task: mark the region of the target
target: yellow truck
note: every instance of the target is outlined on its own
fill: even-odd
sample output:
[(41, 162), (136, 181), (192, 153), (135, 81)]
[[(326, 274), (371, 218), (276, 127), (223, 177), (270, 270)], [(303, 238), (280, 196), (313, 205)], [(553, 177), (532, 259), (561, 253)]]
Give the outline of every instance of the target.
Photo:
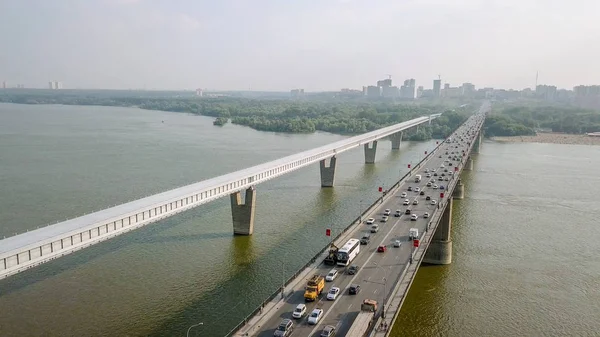
[(306, 302), (307, 301), (315, 301), (317, 298), (322, 292), (324, 288), (325, 283), (324, 279), (320, 274), (319, 276), (318, 274), (313, 276), (310, 280), (308, 280), (304, 296)]

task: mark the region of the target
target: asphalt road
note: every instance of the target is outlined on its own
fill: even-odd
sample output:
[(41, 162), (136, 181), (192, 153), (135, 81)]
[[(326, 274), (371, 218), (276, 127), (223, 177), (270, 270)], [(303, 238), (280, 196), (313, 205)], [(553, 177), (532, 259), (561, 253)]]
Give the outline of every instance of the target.
[[(467, 130), (474, 126), (474, 121), (468, 121), (451, 136), (453, 141), (463, 137), (463, 142), (444, 143), (426, 164), (405, 181), (393, 197), (384, 202), (376, 212), (375, 223), (379, 225), (379, 233), (371, 233), (371, 242), (367, 245), (361, 245), (359, 254), (352, 263), (362, 266), (356, 275), (345, 275), (345, 267), (320, 265), (312, 275), (318, 273), (324, 276), (334, 267), (341, 273), (333, 282), (326, 282), (322, 295), (317, 301), (304, 303), (304, 283), (288, 298), (286, 304), (269, 320), (257, 335), (261, 337), (273, 336), (274, 331), (284, 318), (291, 318), (292, 311), (299, 303), (307, 304), (307, 315), (301, 319), (294, 319), (294, 336), (319, 336), (326, 324), (336, 326), (338, 336), (344, 336), (351, 326), (363, 300), (367, 298), (373, 299), (382, 304), (407, 265), (413, 248), (408, 236), (410, 228), (418, 228), (421, 236), (429, 220), (422, 217), (424, 213), (433, 214), (437, 206), (426, 200), (427, 195), (438, 201), (441, 190), (426, 186), (427, 182), (435, 178), (435, 184), (447, 186), (448, 181), (438, 181), (439, 176), (445, 169), (439, 168), (443, 163), (451, 173), (459, 161), (452, 161), (453, 166), (449, 167), (445, 161), (452, 152), (457, 153), (464, 162), (468, 156), (462, 156), (462, 150), (467, 151), (469, 142), (473, 142), (475, 136), (467, 134)], [(324, 309), (324, 315), (317, 325), (309, 325), (306, 318), (314, 308)], [(341, 291), (336, 300), (330, 302), (326, 298), (327, 293), (332, 286), (340, 287)], [(360, 239), (362, 232), (369, 232), (371, 226), (366, 224), (354, 231), (352, 237)], [(359, 295), (348, 295), (348, 289), (351, 284), (358, 284), (362, 287)], [(438, 177), (426, 178), (425, 168), (436, 169)], [(380, 222), (385, 209), (391, 209), (391, 214), (387, 223)], [(419, 217), (417, 221), (411, 221), (410, 216), (403, 213), (408, 208)], [(406, 192), (411, 205), (407, 206), (402, 205), (405, 198), (400, 197), (401, 192)], [(407, 190), (410, 185), (413, 189), (417, 187), (425, 191), (425, 195), (421, 195), (417, 192)], [(378, 254), (377, 249), (378, 245), (387, 245), (387, 252)], [(414, 183), (414, 177), (417, 173), (423, 177), (420, 183)], [(392, 244), (396, 240), (402, 241), (401, 247), (395, 249)], [(394, 212), (399, 209), (403, 212), (400, 217), (395, 217)], [(412, 204), (413, 200), (418, 200), (418, 205)]]

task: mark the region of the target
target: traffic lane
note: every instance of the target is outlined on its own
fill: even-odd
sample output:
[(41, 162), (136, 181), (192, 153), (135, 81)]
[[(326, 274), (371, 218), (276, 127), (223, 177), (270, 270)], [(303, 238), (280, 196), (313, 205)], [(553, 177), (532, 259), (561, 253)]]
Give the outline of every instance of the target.
[[(361, 266), (361, 268), (356, 275), (341, 274), (332, 282), (326, 282), (321, 300), (311, 305), (309, 310), (309, 305), (307, 305), (307, 314), (315, 308), (321, 308), (324, 312), (324, 321), (331, 316), (331, 317), (338, 321), (344, 317), (337, 315), (334, 318), (330, 313), (333, 307), (337, 306), (336, 302), (348, 296), (348, 286), (363, 274), (362, 268), (372, 257), (376, 256), (376, 251), (380, 241), (384, 241), (386, 236), (391, 232), (395, 225), (400, 224), (400, 218), (392, 226), (386, 227), (377, 234), (386, 234), (382, 236), (374, 235), (371, 242), (376, 244), (363, 245), (359, 254), (352, 263)], [(295, 328), (295, 334), (302, 336), (307, 336), (317, 329), (320, 325), (313, 326), (308, 324), (306, 318), (298, 321)], [(326, 294), (334, 285), (340, 288), (340, 293), (335, 301), (327, 301)], [(340, 267), (338, 269), (341, 273), (346, 268)], [(320, 329), (324, 328), (324, 324)], [(271, 331), (274, 331), (274, 326)]]
[(351, 324), (345, 327), (344, 322), (348, 322), (348, 315), (359, 311), (363, 300), (367, 298), (375, 300), (379, 303), (383, 303), (384, 297), (386, 297), (406, 266), (410, 253), (410, 247), (402, 244), (400, 248), (390, 248), (384, 253), (376, 253), (368, 264), (363, 266), (360, 273), (353, 283), (361, 285), (361, 290), (358, 295), (349, 295), (336, 299), (336, 305), (332, 308), (327, 316), (313, 330), (312, 336), (318, 336), (326, 325), (334, 325), (338, 331), (345, 329), (346, 331)]

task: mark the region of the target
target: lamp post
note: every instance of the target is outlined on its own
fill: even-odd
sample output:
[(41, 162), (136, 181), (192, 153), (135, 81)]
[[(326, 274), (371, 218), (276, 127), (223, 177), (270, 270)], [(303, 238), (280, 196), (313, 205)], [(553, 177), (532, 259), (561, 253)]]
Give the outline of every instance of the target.
[(384, 290), (382, 296), (382, 313), (381, 317), (385, 319), (385, 305), (387, 294), (387, 278), (385, 277), (386, 273), (385, 269), (384, 269), (375, 262), (372, 263), (376, 266), (376, 267), (381, 269), (384, 273), (383, 282)]
[(195, 324), (189, 327), (186, 334), (186, 337), (189, 337), (190, 330), (195, 327), (198, 326), (202, 326), (203, 324), (203, 322), (202, 322)]
[(362, 205), (363, 201), (362, 198), (359, 202), (359, 223), (362, 223), (362, 212), (363, 214)]

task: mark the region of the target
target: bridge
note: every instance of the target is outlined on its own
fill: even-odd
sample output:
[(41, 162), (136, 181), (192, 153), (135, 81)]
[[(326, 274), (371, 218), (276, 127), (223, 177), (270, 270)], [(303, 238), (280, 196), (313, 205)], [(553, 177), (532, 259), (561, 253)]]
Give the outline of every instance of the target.
[[(452, 263), (452, 240), (451, 236), (453, 199), (464, 199), (464, 185), (461, 179), (462, 172), (473, 169), (473, 154), (478, 153), (482, 139), (482, 126), (490, 105), (486, 101), (480, 109), (455, 131), (447, 141), (441, 143), (395, 185), (380, 199), (364, 212), (364, 216), (348, 226), (345, 231), (332, 241), (337, 247), (341, 247), (351, 238), (361, 239), (366, 233), (370, 233), (370, 242), (360, 246), (360, 252), (350, 264), (358, 266), (358, 272), (350, 274), (347, 267), (328, 266), (322, 262), (328, 255), (327, 247), (266, 301), (254, 312), (230, 332), (228, 336), (245, 337), (250, 336), (271, 337), (284, 318), (293, 320), (295, 336), (320, 336), (325, 329), (336, 329), (336, 336), (359, 337), (387, 337), (395, 321), (421, 263), (443, 265)], [(305, 302), (304, 295), (308, 280), (315, 275), (327, 275), (334, 269), (339, 275), (331, 282), (326, 282), (321, 295), (313, 302)], [(379, 304), (375, 312), (361, 310), (361, 304), (366, 299), (376, 300)], [(322, 315), (316, 324), (309, 324), (306, 317), (315, 309), (322, 309)], [(306, 305), (306, 316), (299, 319), (292, 318), (292, 313), (299, 304)], [(340, 290), (334, 300), (327, 300), (326, 295), (334, 286)], [(417, 241), (409, 234), (414, 229), (418, 230)], [(350, 287), (361, 289), (356, 295), (350, 293)], [(379, 226), (377, 231), (372, 229), (372, 221)], [(383, 216), (391, 211), (389, 219)], [(385, 251), (379, 251), (384, 245)]]
[[(233, 232), (237, 235), (249, 235), (253, 233), (256, 202), (256, 185), (315, 163), (320, 162), (321, 187), (330, 187), (334, 186), (337, 155), (363, 145), (366, 165), (375, 163), (378, 140), (386, 138), (392, 141), (392, 150), (399, 150), (404, 131), (432, 121), (442, 114), (433, 114), (393, 125), (269, 162), (164, 192), (55, 224), (0, 240), (0, 280), (27, 269), (160, 220), (223, 197), (230, 196), (233, 226)], [(246, 195), (242, 201), (242, 191)]]

